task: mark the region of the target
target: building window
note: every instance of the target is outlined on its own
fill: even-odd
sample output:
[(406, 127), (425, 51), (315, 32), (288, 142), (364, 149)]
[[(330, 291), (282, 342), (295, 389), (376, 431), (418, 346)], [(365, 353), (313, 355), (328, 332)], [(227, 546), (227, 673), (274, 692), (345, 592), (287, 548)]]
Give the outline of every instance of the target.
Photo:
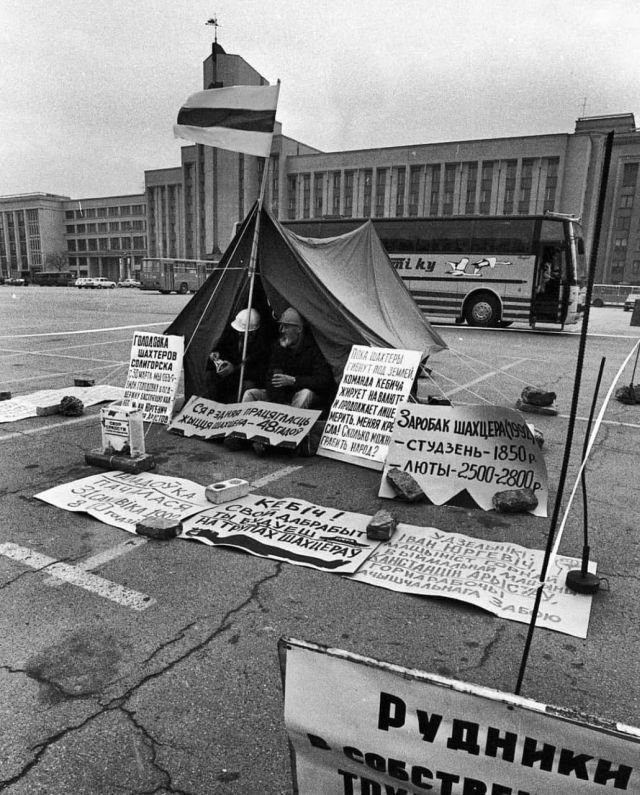
[(440, 191), (441, 169), (440, 164), (428, 166), (430, 172), (431, 180), (430, 200), (429, 204), (430, 210), (429, 209), (430, 215), (438, 215)]
[(118, 238), (110, 238), (109, 245), (110, 250), (119, 250), (120, 248), (120, 239)]
[(375, 206), (375, 213), (376, 217), (383, 217), (385, 213), (386, 185), (387, 169), (376, 169), (376, 183)]
[(353, 203), (354, 181), (354, 171), (345, 171), (344, 180), (345, 178), (344, 212), (345, 216), (349, 217), (353, 216)]
[(65, 229), (67, 234), (73, 234), (75, 231), (75, 226), (73, 225), (66, 225)]
[(543, 211), (553, 211), (555, 204), (558, 180), (559, 158), (547, 158), (547, 164), (546, 179), (544, 191), (543, 206)]
[(422, 170), (422, 166), (412, 166), (410, 169), (408, 205), (408, 212), (409, 216), (417, 216), (419, 211), (420, 189), (420, 185)]
[(634, 197), (633, 194), (631, 194), (620, 196), (619, 207), (621, 209), (629, 209), (633, 207), (633, 201)]
[(621, 230), (626, 231), (630, 229), (630, 224), (631, 220), (630, 216), (617, 216), (615, 220), (615, 230)]
[(634, 260), (632, 264), (632, 271), (634, 275), (634, 276), (638, 276), (640, 273), (640, 260)]
[(455, 183), (458, 164), (455, 163), (445, 164), (443, 192), (443, 207), (442, 209), (443, 215), (452, 215), (454, 210)]
[(363, 217), (371, 217), (372, 186), (373, 174), (372, 169), (365, 169), (363, 172), (363, 179), (364, 183), (363, 192)]
[(515, 197), (516, 176), (517, 168), (517, 160), (509, 160), (505, 162), (505, 180), (503, 206), (503, 213), (508, 215), (513, 213)]
[(622, 187), (635, 187), (637, 182), (638, 170), (638, 162), (634, 163), (625, 163), (623, 169), (623, 176)]
[(405, 198), (406, 171), (405, 167), (398, 167), (396, 171), (396, 204), (395, 213), (396, 217), (400, 217), (404, 216), (405, 210)]
[(72, 210), (66, 210), (65, 213), (65, 218), (69, 220), (75, 219), (74, 218), (74, 211)]
[(324, 175), (320, 172), (316, 172), (314, 175), (314, 217), (319, 218), (323, 216), (323, 201), (324, 179)]
[(476, 189), (477, 185), (478, 165), (476, 162), (470, 162), (465, 165), (466, 174), (467, 178), (466, 185), (465, 214), (474, 214), (475, 212)]
[(340, 216), (341, 190), (341, 172), (337, 171), (333, 173), (333, 188), (332, 211), (333, 216)]
[(297, 180), (295, 175), (287, 177), (287, 215), (288, 219), (292, 220), (296, 218), (296, 194)]
[(302, 218), (310, 218), (310, 210), (311, 198), (310, 194), (311, 190), (311, 175), (308, 173), (302, 175)]
[(518, 209), (518, 214), (528, 214), (530, 211), (530, 206), (532, 190), (534, 159), (524, 159), (522, 163)]
[(84, 234), (86, 230), (86, 228), (85, 224), (78, 224), (76, 227), (76, 233), (80, 234)]

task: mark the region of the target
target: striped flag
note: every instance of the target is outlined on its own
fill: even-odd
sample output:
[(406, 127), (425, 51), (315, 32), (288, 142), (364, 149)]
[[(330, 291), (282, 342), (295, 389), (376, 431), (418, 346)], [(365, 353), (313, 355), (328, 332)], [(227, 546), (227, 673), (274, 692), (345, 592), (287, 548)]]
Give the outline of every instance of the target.
[(233, 86), (225, 88), (204, 90), (190, 96), (180, 110), (174, 128), (175, 136), (193, 142), (268, 158), (270, 152), (279, 90), (277, 86)]

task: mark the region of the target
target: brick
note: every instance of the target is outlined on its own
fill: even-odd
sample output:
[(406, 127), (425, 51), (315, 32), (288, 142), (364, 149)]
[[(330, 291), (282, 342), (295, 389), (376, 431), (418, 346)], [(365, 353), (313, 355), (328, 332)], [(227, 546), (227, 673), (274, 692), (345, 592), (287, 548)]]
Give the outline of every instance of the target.
[(206, 487), (205, 492), (206, 499), (215, 504), (219, 504), (246, 496), (251, 491), (251, 486), (248, 481), (238, 478), (234, 478), (212, 484)]
[(142, 520), (136, 524), (136, 533), (156, 540), (169, 540), (176, 537), (182, 530), (182, 522), (161, 517), (150, 517), (152, 518)]
[(387, 510), (379, 510), (371, 519), (366, 529), (368, 540), (389, 541), (397, 527), (397, 521)]
[(89, 465), (119, 471), (123, 471), (130, 474), (137, 474), (141, 472), (150, 470), (155, 468), (155, 460), (151, 454), (142, 454), (134, 457), (123, 455), (105, 453), (100, 447), (85, 454), (85, 462)]

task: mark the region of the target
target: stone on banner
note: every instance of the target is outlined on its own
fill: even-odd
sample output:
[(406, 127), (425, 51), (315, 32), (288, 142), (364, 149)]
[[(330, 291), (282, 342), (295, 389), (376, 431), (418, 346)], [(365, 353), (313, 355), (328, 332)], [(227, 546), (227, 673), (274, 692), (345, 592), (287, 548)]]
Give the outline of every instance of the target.
[(393, 466), (387, 473), (386, 477), (399, 499), (411, 502), (416, 502), (425, 499), (426, 496), (414, 478), (409, 474)]
[(371, 519), (366, 528), (368, 540), (385, 541), (389, 541), (397, 527), (397, 520), (387, 510), (379, 510)]
[(59, 405), (59, 413), (65, 416), (81, 416), (84, 412), (84, 405), (81, 400), (73, 396), (67, 395), (62, 398)]
[(136, 533), (156, 540), (169, 540), (176, 537), (182, 530), (182, 522), (161, 517), (150, 517), (150, 518), (142, 520), (136, 524)]
[(507, 490), (495, 493), (492, 498), (492, 503), (496, 510), (507, 513), (512, 513), (527, 512), (536, 508), (538, 504), (538, 500), (534, 492), (530, 488)]
[(95, 378), (88, 376), (78, 376), (74, 378), (74, 386), (81, 387), (91, 387), (95, 385)]

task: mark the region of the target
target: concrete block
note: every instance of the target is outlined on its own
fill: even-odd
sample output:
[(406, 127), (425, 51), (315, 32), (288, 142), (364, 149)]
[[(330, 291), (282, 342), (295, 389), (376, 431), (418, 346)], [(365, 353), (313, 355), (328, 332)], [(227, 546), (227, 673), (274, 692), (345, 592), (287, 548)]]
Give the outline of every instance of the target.
[(0, 391), (0, 401), (4, 400), (8, 400), (12, 398), (12, 393), (9, 391)]
[(47, 416), (59, 413), (60, 403), (56, 403), (52, 405), (42, 406), (36, 406), (36, 412), (37, 416)]
[(88, 376), (79, 376), (74, 378), (74, 386), (81, 387), (90, 387), (95, 385), (95, 378)]
[(238, 478), (234, 478), (212, 484), (206, 487), (205, 491), (205, 495), (208, 500), (215, 504), (219, 504), (223, 503), (246, 496), (251, 490), (251, 486), (248, 481)]

